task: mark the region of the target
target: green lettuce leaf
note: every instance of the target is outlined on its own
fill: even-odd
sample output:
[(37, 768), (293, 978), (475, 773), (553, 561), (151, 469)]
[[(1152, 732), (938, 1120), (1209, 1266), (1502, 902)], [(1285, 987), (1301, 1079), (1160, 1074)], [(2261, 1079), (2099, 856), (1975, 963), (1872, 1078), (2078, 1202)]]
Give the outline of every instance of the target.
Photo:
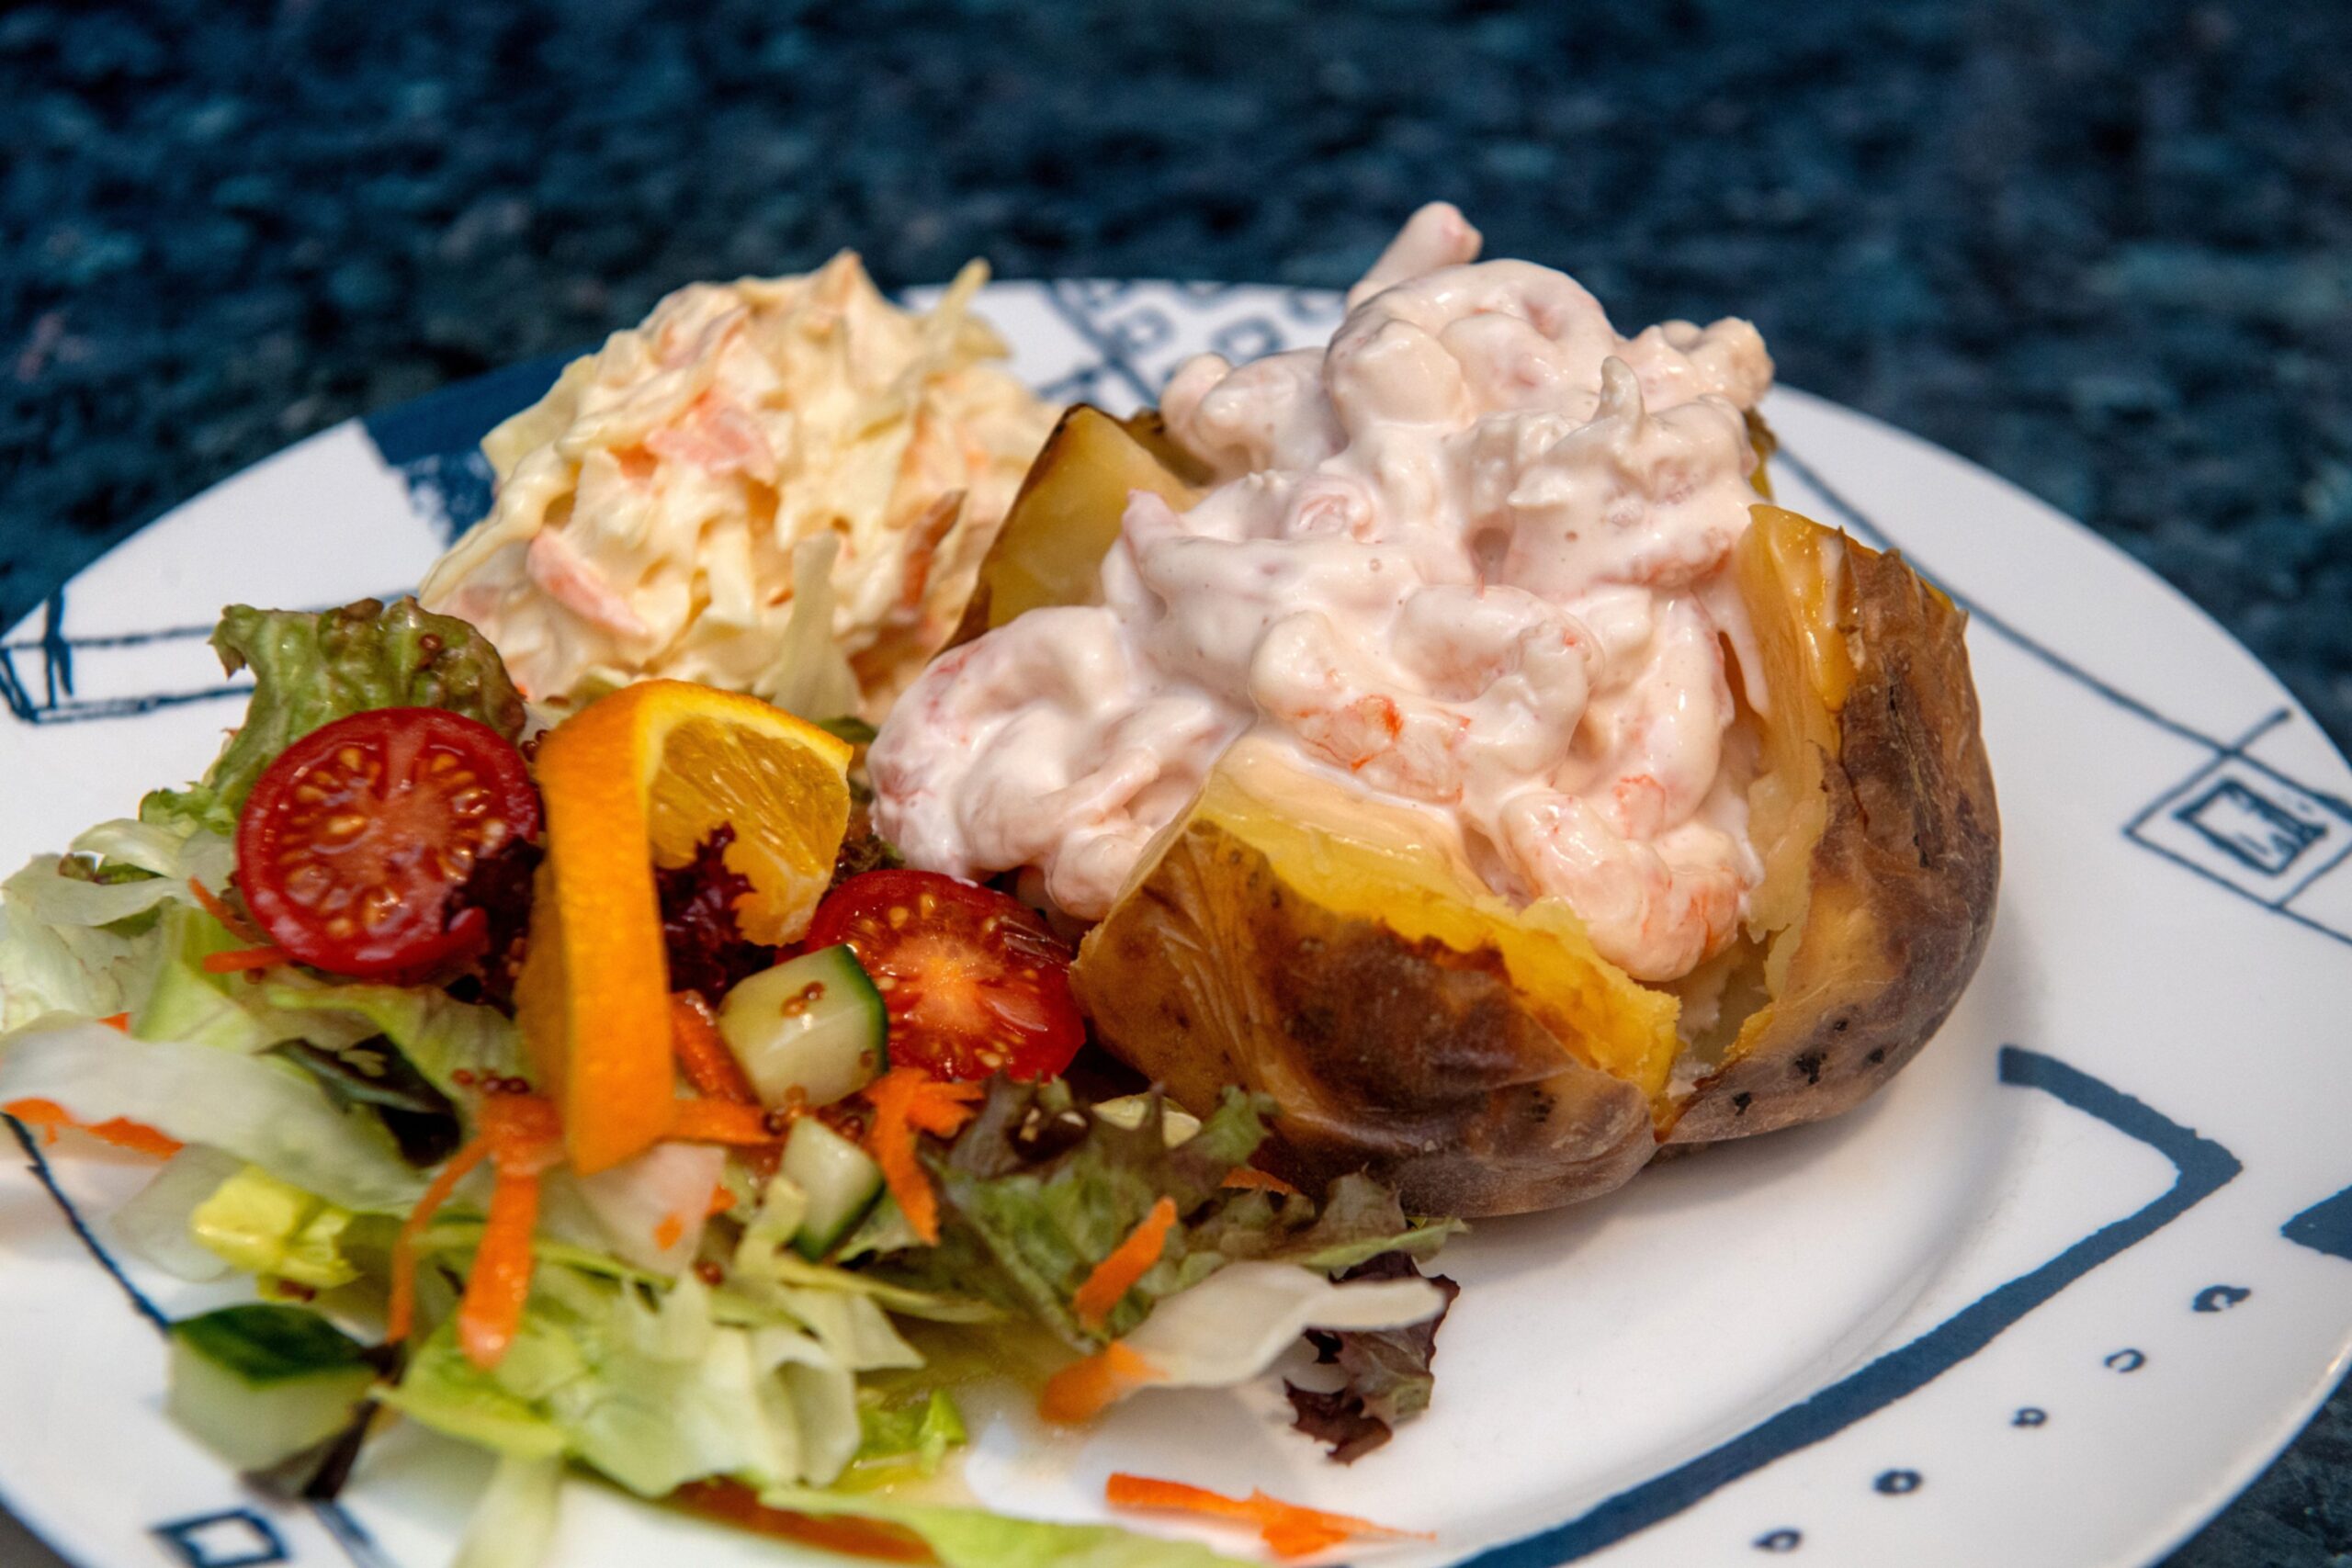
[[(384, 1037), (439, 1093), (462, 1105), (470, 1100), (458, 1074), (462, 1072), (476, 1085), (493, 1077), (532, 1080), (536, 1076), (515, 1021), (492, 1006), (462, 1001), (434, 987), (322, 983), (288, 971), (259, 988), (265, 1004), (331, 1036), (356, 1032), (361, 1038)], [(325, 1019), (341, 1021), (338, 1028), (321, 1028)], [(313, 1043), (326, 1043), (311, 1033)]]
[(38, 856), (0, 885), (0, 1028), (14, 1028), (51, 1011), (102, 1017), (133, 1010), (142, 1004), (155, 961), (158, 924), (172, 904), (192, 904), (191, 877), (217, 888), (233, 866), (233, 851), (226, 838), (183, 824), (163, 828), (124, 819), (99, 824), (76, 839), (66, 856)]
[[(926, 1146), (942, 1202), (939, 1244), (877, 1251), (866, 1269), (913, 1289), (975, 1295), (1040, 1323), (1074, 1348), (1088, 1348), (1128, 1333), (1163, 1299), (1241, 1259), (1283, 1261), (1327, 1272), (1391, 1250), (1431, 1251), (1460, 1226), (1451, 1220), (1421, 1224), (1408, 1219), (1390, 1190), (1361, 1175), (1334, 1183), (1324, 1202), (1223, 1186), (1226, 1176), (1248, 1161), (1266, 1134), (1264, 1101), (1232, 1089), (1194, 1134), (1170, 1146), (1158, 1097), (1148, 1097), (1141, 1115), (1107, 1119), (1088, 1115), (1061, 1081), (1023, 1085), (999, 1078), (974, 1121), (949, 1146)], [(1163, 1195), (1174, 1201), (1180, 1222), (1165, 1238), (1160, 1258), (1098, 1327), (1080, 1324), (1068, 1303), (1095, 1267), (1134, 1230)]]
[(141, 804), (141, 818), (151, 824), (182, 819), (223, 834), (233, 833), (239, 810), (262, 772), (290, 744), (326, 723), (361, 711), (391, 706), (437, 706), (481, 720), (511, 740), (522, 732), (525, 705), (489, 641), (464, 621), (425, 612), (412, 598), (390, 604), (368, 598), (326, 612), (266, 611), (237, 604), (225, 609), (211, 640), (229, 673), (251, 667), (256, 682), (245, 719), (200, 781), (185, 791), (153, 791)]
[(898, 1389), (861, 1388), (860, 1393), (861, 1442), (842, 1484), (859, 1486), (887, 1485), (901, 1479), (934, 1476), (948, 1451), (967, 1442), (967, 1433), (956, 1403), (945, 1389), (931, 1385)]
[(413, 1348), (400, 1384), (379, 1392), (380, 1402), (431, 1429), (507, 1458), (526, 1461), (560, 1459), (571, 1448), (565, 1432), (533, 1402), (509, 1390), (518, 1358), (527, 1360), (548, 1330), (544, 1322), (526, 1313), (515, 1345), (496, 1372), (475, 1368), (458, 1343), (454, 1322), (446, 1322)]
[(1018, 1518), (975, 1508), (926, 1505), (881, 1496), (787, 1488), (763, 1491), (761, 1500), (769, 1506), (815, 1515), (847, 1515), (898, 1524), (922, 1537), (946, 1568), (1246, 1568), (1200, 1543), (1142, 1534), (1109, 1525), (1075, 1525)]
[(362, 1020), (347, 1015), (299, 1012), (272, 1005), (267, 987), (253, 984), (243, 975), (209, 973), (201, 966), (209, 955), (251, 945), (193, 903), (166, 907), (152, 943), (145, 948), (149, 967), (140, 1001), (131, 1013), (130, 1032), (141, 1040), (194, 1044), (243, 1055), (255, 1055), (283, 1042), (305, 1039), (329, 1051), (354, 1044), (372, 1032)]

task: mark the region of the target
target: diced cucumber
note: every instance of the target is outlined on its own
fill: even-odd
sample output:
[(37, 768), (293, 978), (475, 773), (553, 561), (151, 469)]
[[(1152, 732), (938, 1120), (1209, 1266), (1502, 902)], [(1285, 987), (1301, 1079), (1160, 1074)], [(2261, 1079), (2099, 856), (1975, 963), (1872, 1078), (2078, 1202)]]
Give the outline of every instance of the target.
[(888, 1015), (881, 998), (845, 943), (806, 953), (747, 979), (729, 991), (719, 1010), (718, 1027), (765, 1103), (781, 1105), (797, 1089), (805, 1104), (821, 1107), (849, 1096), (886, 1068)]
[[(1091, 1107), (1092, 1114), (1098, 1119), (1130, 1133), (1141, 1127), (1148, 1108), (1149, 1095), (1134, 1094), (1100, 1101)], [(1163, 1099), (1161, 1128), (1165, 1146), (1172, 1148), (1189, 1140), (1201, 1129), (1200, 1120), (1178, 1105)]]
[(786, 1145), (780, 1170), (806, 1195), (807, 1206), (792, 1242), (795, 1248), (812, 1260), (822, 1258), (873, 1205), (883, 1187), (882, 1173), (874, 1160), (855, 1144), (812, 1117), (795, 1122)]
[(347, 1426), (378, 1375), (359, 1345), (313, 1312), (281, 1305), (252, 1304), (226, 1308), (176, 1323), (170, 1331), (170, 1381), (166, 1409), (175, 1422), (242, 1472), (263, 1470), (328, 1439)]

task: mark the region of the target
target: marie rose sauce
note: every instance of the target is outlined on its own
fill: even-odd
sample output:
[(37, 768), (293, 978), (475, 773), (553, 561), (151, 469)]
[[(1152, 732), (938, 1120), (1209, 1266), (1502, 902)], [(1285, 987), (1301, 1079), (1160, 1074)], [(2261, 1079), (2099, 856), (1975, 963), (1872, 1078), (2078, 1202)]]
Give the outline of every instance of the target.
[(1519, 902), (1557, 896), (1582, 916), (1600, 952), (1644, 980), (1679, 977), (1730, 940), (1760, 868), (1746, 835), (1747, 764), (1737, 750), (1726, 652), (1751, 646), (1728, 559), (1748, 521), (1757, 458), (1745, 417), (1770, 387), (1773, 369), (1758, 333), (1747, 321), (1670, 322), (1621, 338), (1591, 295), (1565, 275), (1521, 261), (1475, 262), (1479, 238), (1450, 206), (1422, 209), (1356, 289), (1330, 344), (1234, 367), (1204, 355), (1176, 372), (1160, 404), (1170, 435), (1210, 468), (1215, 488), (1185, 513), (1136, 491), (1102, 570), (1102, 604), (1033, 611), (933, 664), (899, 702), (870, 752), (878, 828), (918, 866), (970, 877), (1034, 865), (1056, 904), (1083, 919), (1102, 916), (1155, 833), (1180, 814), (1227, 746), (1249, 733), (1368, 794), (1442, 817), (1493, 891)]

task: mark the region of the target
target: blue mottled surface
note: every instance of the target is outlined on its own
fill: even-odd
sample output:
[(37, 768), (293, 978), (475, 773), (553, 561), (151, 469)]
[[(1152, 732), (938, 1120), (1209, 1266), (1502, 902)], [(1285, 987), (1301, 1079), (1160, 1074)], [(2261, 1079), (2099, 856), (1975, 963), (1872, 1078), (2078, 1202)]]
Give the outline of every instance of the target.
[[(508, 362), (590, 342), (689, 277), (798, 269), (854, 243), (887, 283), (937, 280), (976, 253), (1008, 275), (1164, 276), (1344, 284), (1418, 200), (1452, 197), (1508, 253), (1567, 266), (1624, 322), (1739, 310), (1761, 325), (1789, 380), (1926, 434), (2083, 517), (2177, 583), (2275, 667), (2337, 739), (2352, 739), (2352, 8), (2340, 4), (2043, 6), (1997, 3), (1495, 6), (1102, 4), (496, 6), (481, 1), (187, 3), (0, 8), (0, 625), (155, 513), (312, 430)], [(2352, 1562), (2352, 1398), (2341, 1394), (2280, 1463), (2174, 1560), (2174, 1568), (2304, 1568)], [(0, 1562), (28, 1552), (0, 1520)]]

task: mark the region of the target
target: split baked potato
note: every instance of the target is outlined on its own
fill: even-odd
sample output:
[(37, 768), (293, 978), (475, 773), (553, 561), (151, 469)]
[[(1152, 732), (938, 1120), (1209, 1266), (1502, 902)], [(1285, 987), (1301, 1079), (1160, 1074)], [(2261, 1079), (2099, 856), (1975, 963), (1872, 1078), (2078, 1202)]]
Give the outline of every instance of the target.
[[(1520, 908), (1488, 892), (1462, 851), (1423, 815), (1384, 806), (1248, 740), (1230, 750), (1186, 816), (1163, 834), (1111, 912), (1084, 937), (1071, 978), (1102, 1043), (1197, 1112), (1238, 1082), (1277, 1100), (1275, 1164), (1303, 1185), (1363, 1168), (1396, 1186), (1412, 1210), (1476, 1216), (1551, 1207), (1617, 1187), (1666, 1145), (1706, 1144), (1833, 1115), (1863, 1100), (1920, 1049), (1951, 1009), (1979, 962), (1991, 927), (2000, 834), (1958, 607), (1901, 561), (1781, 508), (1760, 503), (1734, 558), (1737, 583), (1754, 623), (1770, 711), (1741, 710), (1761, 760), (1750, 794), (1750, 835), (1767, 870), (1739, 939), (1690, 978), (1668, 987), (1640, 984), (1596, 953), (1573, 913), (1555, 898)], [(1149, 488), (1182, 504), (1191, 485), (1127, 426), (1082, 407), (1069, 413), (1014, 506), (965, 629), (971, 636), (1031, 605), (1087, 598), (1131, 489)]]

